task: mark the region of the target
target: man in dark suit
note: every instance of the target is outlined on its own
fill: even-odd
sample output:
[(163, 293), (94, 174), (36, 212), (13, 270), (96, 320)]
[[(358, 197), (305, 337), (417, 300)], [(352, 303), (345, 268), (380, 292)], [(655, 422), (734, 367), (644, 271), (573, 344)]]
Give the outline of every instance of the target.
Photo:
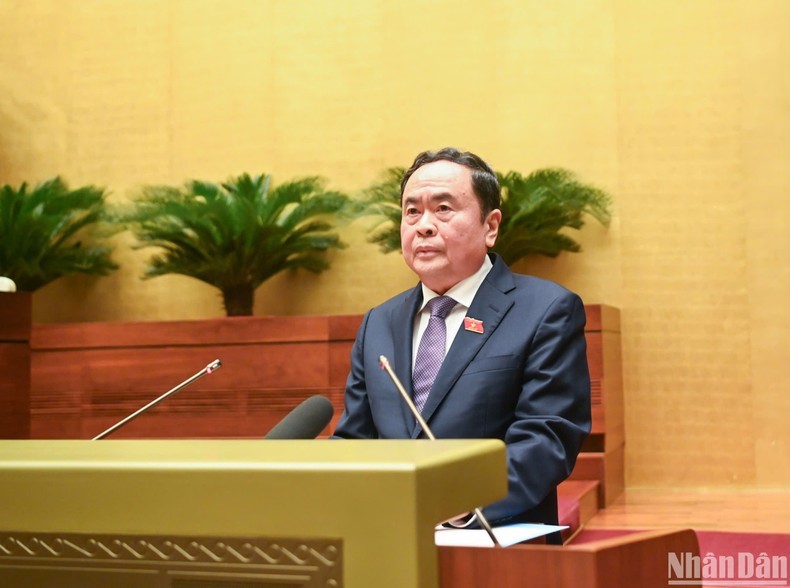
[[(549, 281), (512, 273), (499, 256), (487, 252), (495, 243), (502, 217), (497, 176), (483, 160), (473, 154), (448, 148), (419, 154), (401, 182), (402, 206), (401, 238), (404, 259), (422, 283), (367, 312), (352, 349), (351, 368), (345, 391), (345, 409), (334, 435), (343, 438), (418, 438), (422, 431), (385, 372), (379, 366), (379, 355), (387, 356), (436, 438), (499, 438), (507, 444), (509, 495), (483, 509), (492, 524), (519, 522), (557, 523), (556, 486), (571, 473), (584, 438), (590, 430), (590, 386), (584, 335), (585, 314), (580, 297)], [(425, 349), (432, 344), (441, 348), (438, 359)]]

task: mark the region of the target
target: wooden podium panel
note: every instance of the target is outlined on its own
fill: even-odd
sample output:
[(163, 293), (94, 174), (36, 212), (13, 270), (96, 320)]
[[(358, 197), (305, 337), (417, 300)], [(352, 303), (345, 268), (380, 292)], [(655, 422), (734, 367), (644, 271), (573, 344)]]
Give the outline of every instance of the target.
[[(257, 588), (331, 586), (354, 588), (434, 588), (439, 584), (433, 526), (439, 521), (503, 497), (507, 491), (504, 443), (494, 440), (240, 441), (102, 441), (0, 441), (0, 586), (99, 588), (107, 586), (133, 586), (137, 588)], [(475, 483), (470, 483), (469, 472), (475, 471)]]
[(575, 546), (571, 544), (561, 547), (534, 545), (518, 545), (503, 549), (465, 548), (439, 548), (441, 588), (495, 588), (527, 586), (535, 588), (666, 588), (668, 580), (668, 553), (699, 555), (698, 540), (693, 530), (670, 531), (662, 530), (634, 534)]

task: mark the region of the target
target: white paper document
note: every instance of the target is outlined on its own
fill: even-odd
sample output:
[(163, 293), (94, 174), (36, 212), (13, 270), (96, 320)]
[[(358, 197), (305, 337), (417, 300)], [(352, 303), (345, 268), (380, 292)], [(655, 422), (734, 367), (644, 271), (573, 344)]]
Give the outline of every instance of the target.
[[(559, 526), (539, 524), (514, 524), (504, 526), (494, 527), (493, 531), (502, 548), (568, 528), (567, 526)], [(440, 546), (456, 546), (493, 547), (493, 543), (487, 532), (482, 529), (471, 529), (437, 528), (435, 532), (435, 545)]]

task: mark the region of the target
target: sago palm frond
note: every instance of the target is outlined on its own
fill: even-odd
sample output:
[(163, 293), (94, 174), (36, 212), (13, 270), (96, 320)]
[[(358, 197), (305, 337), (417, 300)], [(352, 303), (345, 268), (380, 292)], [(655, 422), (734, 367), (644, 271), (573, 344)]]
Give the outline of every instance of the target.
[[(42, 183), (30, 190), (25, 182), (17, 189), (7, 185), (0, 188), (0, 275), (12, 278), (20, 291), (34, 291), (62, 276), (78, 273), (93, 275), (106, 275), (118, 267), (110, 258), (111, 248), (100, 244), (101, 239), (109, 234), (104, 223), (106, 219), (105, 190), (91, 185), (71, 190), (61, 178), (57, 177)], [(106, 232), (100, 234), (103, 225)]]
[(571, 171), (559, 168), (548, 168), (535, 171), (525, 177), (514, 171), (498, 175), (502, 191), (502, 206), (503, 217), (497, 241), (493, 249), (509, 264), (533, 254), (555, 257), (562, 251), (578, 252), (582, 249), (574, 239), (560, 231), (566, 228), (579, 229), (585, 225), (585, 215), (589, 215), (608, 227), (610, 220), (609, 206), (610, 198), (602, 190), (579, 181)]
[[(562, 251), (579, 252), (581, 246), (571, 237), (560, 231), (567, 228), (580, 229), (584, 224), (586, 214), (591, 216), (606, 226), (610, 221), (610, 197), (602, 190), (579, 181), (571, 171), (560, 168), (545, 168), (533, 172), (525, 177), (514, 171), (498, 175), (502, 190), (502, 207), (503, 217), (494, 251), (500, 254), (508, 265), (526, 256), (537, 254), (554, 257)], [(378, 245), (383, 253), (400, 250), (400, 222), (401, 218), (400, 183), (405, 169), (392, 167), (386, 170), (383, 181), (372, 185), (364, 193), (362, 199), (355, 204), (355, 216), (360, 217), (373, 217), (373, 224), (368, 230), (368, 241)]]
[(355, 217), (371, 217), (372, 224), (367, 231), (367, 238), (368, 242), (378, 245), (382, 254), (401, 250), (400, 225), (402, 213), (400, 199), (400, 183), (406, 169), (402, 167), (391, 167), (384, 172), (382, 181), (372, 185), (363, 192), (363, 198), (355, 202), (353, 210)]
[(316, 177), (297, 179), (272, 188), (269, 175), (252, 176), (244, 174), (220, 184), (198, 181), (187, 182), (182, 189), (165, 186), (146, 187), (141, 197), (134, 201), (133, 208), (121, 216), (143, 247), (153, 246), (163, 250), (151, 258), (144, 274), (146, 278), (174, 273), (196, 278), (220, 289), (229, 315), (252, 313), (253, 291), (262, 283), (285, 269), (305, 269), (318, 273), (329, 266), (324, 255), (328, 249), (344, 247), (334, 230), (333, 216), (345, 210), (348, 199), (342, 193), (323, 190), (323, 181)]

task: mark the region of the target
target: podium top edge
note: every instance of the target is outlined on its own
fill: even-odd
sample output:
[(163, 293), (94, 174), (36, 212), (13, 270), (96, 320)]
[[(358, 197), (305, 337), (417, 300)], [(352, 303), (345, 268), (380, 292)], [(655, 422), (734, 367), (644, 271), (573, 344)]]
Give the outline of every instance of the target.
[(43, 468), (112, 469), (278, 469), (357, 469), (361, 467), (377, 469), (408, 470), (427, 468), (473, 456), (504, 455), (504, 443), (494, 439), (471, 440), (325, 440), (261, 440), (8, 440), (0, 441), (0, 471)]

